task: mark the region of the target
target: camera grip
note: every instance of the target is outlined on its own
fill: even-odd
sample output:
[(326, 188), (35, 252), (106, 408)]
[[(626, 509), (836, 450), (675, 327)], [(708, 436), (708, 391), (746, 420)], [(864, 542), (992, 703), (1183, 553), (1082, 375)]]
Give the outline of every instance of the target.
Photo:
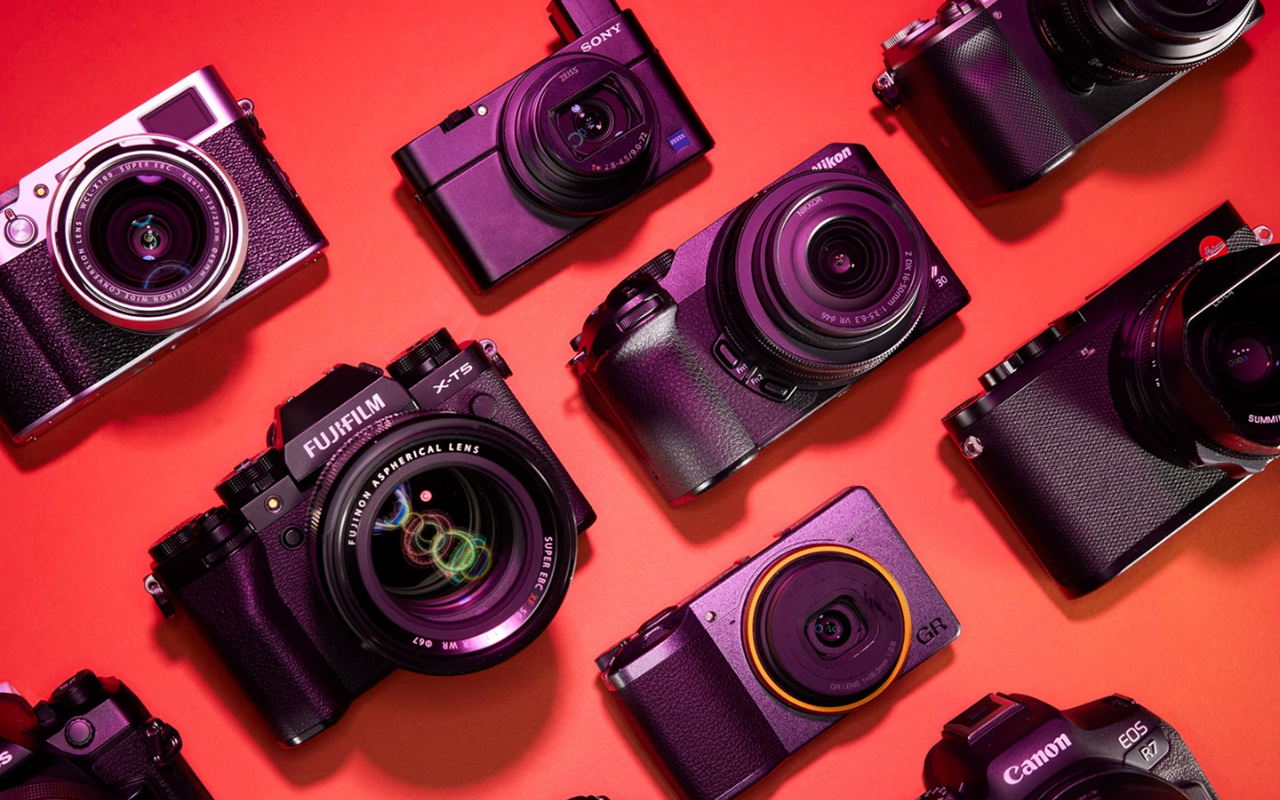
[[(161, 763), (156, 762), (156, 745), (149, 739), (144, 726), (137, 726), (127, 736), (112, 744), (93, 763), (93, 774), (116, 794), (131, 796), (130, 792), (140, 788), (143, 783), (160, 800), (211, 800), (211, 796), (180, 753)], [(140, 797), (154, 796), (145, 792)]]
[(616, 342), (584, 376), (589, 378), (588, 400), (603, 406), (658, 485), (665, 499), (674, 505), (692, 498), (749, 461), (758, 452), (755, 442), (677, 327), (677, 306), (668, 298), (662, 307)]
[(353, 698), (277, 593), (264, 544), (256, 535), (209, 571), (175, 592), (183, 611), (189, 614), (271, 727), (279, 743), (294, 747), (337, 721)]
[(902, 99), (961, 189), (976, 206), (988, 203), (1026, 187), (1073, 153), (1075, 143), (987, 10), (982, 10), (949, 35), (934, 42), (895, 72)]

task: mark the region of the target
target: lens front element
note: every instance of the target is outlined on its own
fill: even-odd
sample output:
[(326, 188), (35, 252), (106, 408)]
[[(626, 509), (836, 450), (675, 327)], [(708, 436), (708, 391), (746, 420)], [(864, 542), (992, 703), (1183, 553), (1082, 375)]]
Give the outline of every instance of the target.
[(877, 696), (899, 675), (905, 663), (910, 620), (906, 599), (895, 579), (874, 558), (840, 545), (812, 545), (786, 554), (762, 574), (750, 593), (744, 613), (744, 640), (753, 671), (772, 694), (795, 708), (817, 714), (843, 714)]

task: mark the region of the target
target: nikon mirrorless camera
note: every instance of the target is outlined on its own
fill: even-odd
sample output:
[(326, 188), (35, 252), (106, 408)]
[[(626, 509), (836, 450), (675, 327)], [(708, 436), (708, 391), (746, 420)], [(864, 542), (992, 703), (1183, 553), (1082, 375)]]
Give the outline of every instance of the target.
[(864, 147), (832, 143), (674, 251), (666, 251), (624, 280), (586, 320), (571, 363), (591, 404), (622, 433), (670, 503), (679, 504), (709, 489), (750, 461), (758, 451), (893, 355), (966, 305), (970, 297), (917, 219)]
[(1055, 580), (1073, 594), (1083, 594), (1109, 581), (1280, 454), (1280, 246), (1268, 246), (1272, 233), (1264, 226), (1251, 230), (1230, 204), (1224, 204), (1130, 271), (1020, 347), (980, 378), (985, 391), (945, 417), (947, 430)]
[(714, 142), (632, 11), (621, 11), (614, 0), (554, 0), (549, 7), (552, 23), (565, 44), (559, 51), (470, 105), (450, 114), (443, 122), (396, 152), (393, 157), (403, 176), (480, 292), (548, 253), (631, 198), (707, 152)]
[(182, 741), (176, 730), (151, 714), (135, 694), (118, 679), (97, 676), (88, 670), (79, 672), (56, 689), (50, 698), (32, 707), (6, 683), (0, 683), (0, 798), (7, 800), (210, 800), (209, 794), (181, 754)]
[(974, 205), (984, 205), (1024, 189), (1066, 161), (1081, 146), (1185, 73), (1218, 55), (1261, 19), (1264, 10), (1257, 0), (945, 0), (933, 18), (913, 21), (882, 45), (887, 70), (874, 81), (873, 91), (890, 110), (905, 106), (961, 190)]
[(327, 242), (266, 146), (251, 101), (236, 101), (212, 67), (206, 67), (181, 81), (35, 171), (0, 196), (0, 422), (16, 441), (25, 441), (143, 369), (214, 319), (319, 255)]
[(990, 694), (944, 726), (941, 741), (932, 748), (925, 761), (925, 779), (931, 789), (918, 800), (1101, 800), (1112, 798), (1131, 800), (1218, 800), (1211, 785), (1180, 735), (1166, 722), (1127, 696), (1116, 695), (1063, 711), (1026, 695)]
[(748, 789), (789, 756), (853, 710), (873, 700), (899, 678), (942, 649), (959, 635), (959, 622), (890, 520), (866, 488), (849, 488), (781, 534), (779, 540), (754, 556), (745, 558), (688, 599), (659, 613), (597, 660), (602, 678), (668, 776), (692, 800), (727, 800)]
[(335, 723), (353, 699), (398, 667), (429, 674), (459, 674), (487, 668), (516, 654), (545, 629), (565, 596), (575, 565), (577, 536), (595, 520), (592, 509), (504, 382), (510, 372), (491, 340), (456, 343), (443, 328), (406, 351), (387, 367), (337, 365), (322, 380), (278, 408), (266, 451), (241, 464), (216, 487), (223, 504), (188, 520), (152, 546), (153, 570), (145, 585), (167, 616), (182, 610), (199, 628), (286, 747), (298, 745)]

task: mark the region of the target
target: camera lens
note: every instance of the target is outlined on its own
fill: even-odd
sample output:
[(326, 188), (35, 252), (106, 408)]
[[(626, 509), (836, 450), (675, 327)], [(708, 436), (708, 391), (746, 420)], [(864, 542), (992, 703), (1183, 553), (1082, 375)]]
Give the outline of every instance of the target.
[(312, 523), (319, 543), (322, 585), (337, 613), (368, 648), (399, 667), (431, 674), (458, 674), (488, 667), (521, 651), (548, 625), (566, 594), (576, 555), (576, 527), (570, 503), (547, 460), (510, 430), (480, 419), (415, 412), (384, 419), (365, 428), (324, 469), (313, 504)]
[(776, 697), (798, 709), (820, 714), (842, 714), (879, 694), (898, 676), (905, 660), (909, 618), (905, 598), (895, 580), (881, 565), (862, 553), (839, 545), (814, 545), (786, 554), (764, 572), (750, 594), (743, 616), (749, 660), (757, 676)]
[(1188, 795), (1163, 779), (1150, 773), (1122, 768), (1095, 767), (1072, 772), (1065, 778), (1034, 795), (1040, 800), (1186, 800)]
[(1204, 453), (1230, 473), (1256, 470), (1280, 454), (1280, 315), (1280, 246), (1247, 249), (1204, 263), (1157, 296), (1127, 322), (1118, 363), (1123, 379), (1117, 382), (1117, 406), (1137, 439), (1162, 459), (1191, 468), (1205, 463)]
[(756, 359), (798, 383), (818, 387), (844, 383), (883, 362), (905, 342), (923, 318), (929, 253), (924, 232), (901, 200), (872, 181), (849, 173), (811, 172), (781, 182), (737, 212), (714, 260), (709, 282), (714, 288), (718, 314), (735, 339), (752, 348)]
[(1257, 0), (1033, 0), (1032, 12), (1044, 43), (1059, 60), (1076, 72), (1103, 83), (1118, 84), (1177, 74), (1198, 66), (1224, 50), (1245, 30), (1257, 7)]
[(526, 74), (515, 88), (503, 118), (503, 152), (506, 162), (534, 198), (560, 212), (571, 214), (600, 214), (620, 204), (643, 188), (655, 164), (656, 109), (643, 82), (622, 65), (601, 56), (577, 55), (553, 58)]
[(117, 140), (93, 151), (70, 169), (54, 196), (56, 229), (50, 237), (60, 278), (76, 299), (93, 313), (123, 328), (163, 334), (207, 318), (229, 293), (243, 267), (247, 252), (246, 211), (228, 176), (210, 157), (184, 141), (157, 136), (142, 140)]

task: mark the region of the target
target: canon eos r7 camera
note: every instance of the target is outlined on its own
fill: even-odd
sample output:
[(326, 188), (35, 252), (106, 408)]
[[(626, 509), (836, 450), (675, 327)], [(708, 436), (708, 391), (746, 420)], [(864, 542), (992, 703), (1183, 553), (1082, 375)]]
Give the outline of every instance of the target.
[(510, 372), (490, 340), (457, 345), (444, 328), (415, 345), (382, 370), (369, 364), (335, 366), (322, 380), (278, 408), (266, 451), (240, 465), (216, 489), (224, 504), (190, 519), (152, 546), (153, 570), (145, 585), (167, 616), (179, 608), (190, 616), (287, 747), (301, 744), (337, 721), (351, 701), (397, 667), (430, 674), (460, 674), (489, 667), (517, 653), (545, 629), (564, 598), (575, 566), (577, 535), (593, 523), (595, 514), (503, 380)]
[(209, 800), (210, 796), (181, 755), (182, 741), (176, 730), (151, 714), (135, 694), (115, 678), (99, 678), (91, 671), (81, 671), (56, 689), (49, 700), (37, 704), (34, 709), (5, 683), (0, 683), (0, 798), (7, 800)]
[(0, 196), (0, 421), (15, 440), (25, 441), (168, 352), (206, 323), (318, 256), (327, 243), (266, 146), (250, 100), (235, 101), (213, 68), (206, 66), (35, 171)]
[(1018, 349), (980, 379), (986, 391), (945, 417), (946, 428), (1055, 580), (1073, 594), (1088, 593), (1126, 568), (1280, 454), (1280, 247), (1268, 246), (1272, 232), (1263, 226), (1251, 231), (1230, 204), (1224, 204), (1132, 270)]
[(667, 608), (597, 660), (604, 683), (613, 692), (660, 765), (691, 800), (726, 800), (739, 794), (849, 712), (866, 703), (957, 637), (960, 624), (892, 523), (866, 488), (849, 488), (781, 534), (779, 540), (755, 556), (744, 559), (678, 606)]
[(941, 741), (930, 750), (925, 763), (926, 783), (932, 788), (918, 800), (1218, 800), (1207, 779), (1179, 734), (1167, 723), (1126, 696), (1116, 695), (1063, 711), (1025, 695), (991, 694), (945, 725)]
[(404, 177), (479, 291), (487, 291), (502, 279), (551, 251), (637, 194), (704, 154), (714, 143), (632, 11), (621, 11), (614, 0), (554, 0), (549, 7), (552, 22), (566, 46), (524, 73), (462, 109), (394, 154), (394, 159)]
[(934, 18), (914, 21), (882, 44), (887, 70), (874, 82), (873, 91), (890, 110), (905, 106), (963, 193), (976, 205), (984, 205), (1024, 189), (1066, 161), (1082, 145), (1189, 70), (1219, 54), (1262, 18), (1263, 10), (1257, 0), (945, 0)]
[(574, 340), (573, 366), (592, 405), (624, 434), (668, 501), (679, 505), (713, 486), (749, 462), (761, 448), (845, 390), (874, 367), (966, 305), (969, 296), (932, 241), (865, 147), (832, 143), (675, 250), (665, 252), (632, 274), (587, 318), (582, 334)]

